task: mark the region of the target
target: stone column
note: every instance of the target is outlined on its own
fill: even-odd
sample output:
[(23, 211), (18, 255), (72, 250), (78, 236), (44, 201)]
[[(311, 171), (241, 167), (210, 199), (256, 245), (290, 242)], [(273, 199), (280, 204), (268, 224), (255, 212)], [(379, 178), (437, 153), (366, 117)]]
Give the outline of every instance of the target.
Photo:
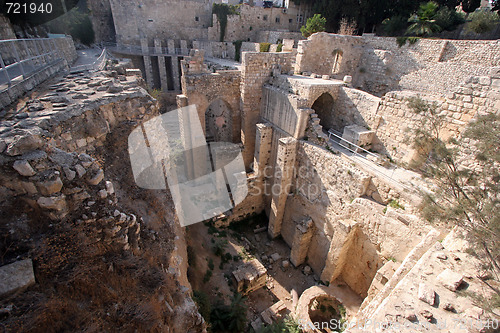
[(271, 151), (272, 135), (272, 127), (268, 124), (260, 123), (257, 124), (256, 137), (256, 141), (254, 157), (254, 163), (253, 170), (256, 172), (258, 180), (263, 180), (265, 174), (266, 168), (269, 164), (269, 160)]
[(168, 49), (167, 53), (172, 55), (175, 54), (175, 44), (174, 40), (169, 39), (168, 41), (167, 39), (167, 45)]
[(147, 55), (149, 54), (148, 43), (147, 39), (143, 38), (142, 40), (141, 38), (141, 45), (143, 56), (145, 68), (145, 71), (146, 81), (149, 87), (153, 87), (153, 73), (151, 61), (151, 57)]
[(314, 230), (315, 228), (314, 223), (310, 218), (299, 222), (296, 226), (295, 231), (292, 242), (290, 258), (291, 263), (296, 267), (305, 262), (305, 258), (306, 258), (311, 240), (314, 234)]
[(180, 43), (181, 50), (181, 54), (186, 55), (188, 51), (187, 42), (186, 40), (181, 40)]
[(274, 183), (271, 189), (271, 202), (268, 232), (271, 238), (275, 238), (280, 235), (286, 201), (290, 190), (293, 174), (295, 161), (297, 141), (292, 137), (287, 137), (279, 140), (279, 144), (276, 163)]
[(155, 51), (155, 53), (159, 54), (158, 56), (159, 74), (160, 74), (161, 88), (162, 90), (167, 91), (168, 89), (167, 76), (165, 62), (165, 58), (163, 55), (159, 55), (163, 54), (162, 49), (162, 44), (161, 40), (157, 39), (154, 39)]

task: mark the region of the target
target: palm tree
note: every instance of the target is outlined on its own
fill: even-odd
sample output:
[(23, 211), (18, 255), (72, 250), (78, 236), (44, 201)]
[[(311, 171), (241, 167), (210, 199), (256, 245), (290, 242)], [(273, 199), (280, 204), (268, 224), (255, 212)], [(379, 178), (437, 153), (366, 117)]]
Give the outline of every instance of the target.
[(416, 15), (409, 19), (409, 21), (414, 23), (407, 29), (407, 33), (413, 33), (418, 36), (422, 36), (431, 34), (435, 32), (439, 32), (442, 28), (437, 24), (435, 19), (433, 19), (436, 13), (439, 6), (434, 2), (430, 1), (420, 5)]

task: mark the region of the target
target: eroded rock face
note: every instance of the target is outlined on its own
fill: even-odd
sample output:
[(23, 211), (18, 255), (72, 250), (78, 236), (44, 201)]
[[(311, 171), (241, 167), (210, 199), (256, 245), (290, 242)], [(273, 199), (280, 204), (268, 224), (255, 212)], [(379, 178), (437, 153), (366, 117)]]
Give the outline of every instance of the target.
[[(107, 173), (109, 167), (101, 162), (109, 154), (117, 154), (116, 149), (126, 149), (126, 137), (131, 129), (142, 121), (158, 115), (156, 103), (139, 84), (137, 77), (126, 77), (110, 78), (106, 72), (93, 74), (70, 75), (64, 78), (55, 79), (55, 83), (35, 101), (30, 102), (22, 117), (17, 117), (15, 112), (0, 124), (0, 209), (10, 212), (8, 216), (9, 236), (13, 239), (22, 239), (30, 246), (45, 246), (29, 243), (37, 226), (54, 231), (56, 239), (64, 239), (64, 233), (79, 230), (72, 236), (71, 245), (60, 246), (38, 249), (35, 254), (43, 253), (43, 257), (36, 260), (42, 265), (37, 272), (72, 270), (64, 265), (58, 266), (59, 260), (65, 261), (69, 256), (78, 256), (82, 262), (73, 263), (77, 269), (92, 257), (92, 252), (106, 249), (105, 256), (118, 256), (106, 268), (110, 275), (121, 267), (115, 265), (128, 263), (123, 258), (134, 258), (137, 272), (153, 271), (162, 273), (163, 284), (167, 284), (172, 288), (167, 296), (163, 295), (169, 301), (157, 303), (160, 308), (171, 308), (155, 324), (174, 332), (202, 332), (205, 325), (189, 295), (189, 289), (179, 286), (183, 270), (170, 275), (167, 259), (174, 249), (172, 232), (156, 233), (154, 243), (150, 235), (152, 231), (143, 218), (144, 211), (137, 213), (123, 206)], [(30, 259), (29, 268), (25, 267), (16, 275), (6, 266), (0, 268), (8, 271), (14, 282), (4, 283), (8, 279), (0, 278), (3, 289), (0, 294), (32, 285), (35, 281)], [(146, 259), (141, 262), (140, 255), (148, 257), (148, 247), (154, 247), (162, 256), (162, 263), (157, 262), (149, 267)], [(118, 137), (112, 147), (104, 148), (112, 130), (126, 131)], [(30, 211), (35, 220), (24, 221), (15, 217), (24, 211)], [(71, 255), (71, 249), (90, 245), (94, 250), (89, 253), (83, 251)], [(50, 236), (37, 231), (36, 236), (51, 244)], [(49, 279), (40, 283), (58, 283)], [(166, 223), (175, 223), (174, 217)], [(126, 171), (130, 166), (125, 165), (122, 169)], [(124, 142), (125, 146), (119, 146), (118, 142)], [(152, 291), (150, 299), (156, 297)], [(126, 158), (119, 162), (128, 163)]]

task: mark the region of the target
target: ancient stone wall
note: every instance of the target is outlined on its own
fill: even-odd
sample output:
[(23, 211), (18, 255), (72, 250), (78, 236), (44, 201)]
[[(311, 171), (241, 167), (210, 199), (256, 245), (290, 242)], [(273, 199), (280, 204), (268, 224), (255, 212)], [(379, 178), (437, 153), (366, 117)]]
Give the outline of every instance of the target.
[(362, 37), (337, 35), (322, 32), (320, 33), (315, 33), (306, 40), (299, 42), (297, 58), (295, 68), (295, 73), (300, 74), (305, 73), (313, 73), (321, 75), (329, 75), (336, 78), (343, 78), (344, 75), (352, 75), (359, 63), (362, 53), (362, 45), (363, 41)]
[(264, 83), (269, 80), (273, 72), (273, 67), (281, 73), (286, 73), (291, 70), (292, 60), (292, 53), (280, 52), (282, 53), (262, 53), (242, 52), (241, 89), (242, 123), (242, 131), (241, 138), (244, 145), (243, 157), (247, 168), (253, 161), (253, 157), (255, 146), (255, 127), (258, 122), (262, 100)]
[(234, 43), (228, 42), (203, 41), (194, 41), (192, 42), (194, 50), (195, 49), (205, 50), (205, 56), (207, 57), (224, 58), (235, 59), (235, 52), (236, 52)]
[(257, 42), (265, 42), (273, 44), (278, 44), (280, 41), (282, 44), (285, 39), (294, 40), (297, 45), (297, 41), (305, 39), (300, 32), (288, 31), (281, 31), (277, 30), (265, 31), (263, 30), (258, 33)]
[(110, 0), (90, 0), (86, 2), (90, 12), (90, 17), (95, 35), (95, 42), (116, 42), (115, 26), (111, 9)]
[[(266, 8), (244, 4), (238, 8), (239, 15), (229, 15), (228, 17), (226, 30), (224, 36), (224, 41), (236, 41), (238, 40), (256, 42), (267, 42), (272, 39), (274, 44), (279, 39), (294, 37), (298, 37), (298, 34), (294, 34), (288, 35), (287, 32), (298, 32), (303, 23), (297, 21), (300, 16), (304, 22), (311, 13), (303, 8), (291, 6), (287, 9), (279, 8)], [(208, 28), (208, 36), (209, 40), (220, 41), (220, 25), (215, 14), (213, 16), (213, 26)], [(263, 31), (281, 31), (271, 36)]]
[[(451, 137), (457, 138), (471, 120), (478, 114), (484, 114), (488, 112), (498, 112), (500, 106), (498, 102), (499, 86), (498, 75), (495, 71), (491, 76), (472, 77), (469, 82), (457, 87), (455, 91), (438, 98), (434, 96), (421, 95), (422, 99), (438, 104), (438, 111), (445, 115), (445, 127), (440, 135), (445, 139)], [(416, 93), (400, 92), (392, 92), (385, 95), (382, 100), (376, 115), (381, 117), (380, 123), (376, 129), (374, 149), (391, 156), (394, 160), (408, 162), (414, 157), (414, 153), (407, 141), (403, 140), (408, 136), (408, 129), (413, 130), (418, 126), (420, 117), (407, 107), (407, 97), (415, 97)]]
[(195, 74), (191, 75), (185, 73), (185, 70), (182, 77), (183, 82), (182, 86), (184, 95), (188, 98), (188, 105), (192, 104), (196, 105), (203, 129), (205, 129), (205, 120), (206, 112), (211, 104), (218, 100), (226, 103), (230, 111), (227, 121), (231, 123), (231, 142), (240, 142), (241, 117), (240, 106), (240, 71), (220, 71), (216, 73)]
[(110, 1), (116, 33), (116, 39), (118, 43), (125, 44), (140, 45), (140, 38), (147, 38), (150, 43), (154, 38), (165, 39), (177, 39), (190, 40), (197, 39), (208, 40), (207, 29), (211, 22), (211, 1), (207, 0), (170, 0), (166, 1), (148, 0), (144, 1), (139, 4), (131, 0), (110, 0)]
[(486, 75), (490, 67), (500, 65), (497, 55), (500, 50), (500, 44), (496, 41), (444, 40), (420, 39), (413, 44), (407, 42), (405, 46), (399, 47), (395, 38), (379, 37), (366, 35), (362, 37), (365, 44), (362, 58), (357, 69), (352, 72), (354, 86), (365, 90), (380, 96), (384, 93), (391, 90), (411, 90), (432, 93), (443, 93), (451, 91), (459, 84), (464, 82), (471, 76), (479, 76)]

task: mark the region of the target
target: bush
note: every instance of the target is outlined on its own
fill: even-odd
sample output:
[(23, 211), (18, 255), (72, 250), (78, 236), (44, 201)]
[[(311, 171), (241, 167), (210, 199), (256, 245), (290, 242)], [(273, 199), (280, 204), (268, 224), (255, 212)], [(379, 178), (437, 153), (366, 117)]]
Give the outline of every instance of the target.
[(269, 52), (270, 46), (272, 44), (268, 43), (260, 43), (260, 52)]
[(279, 43), (277, 47), (276, 53), (277, 52), (282, 52), (283, 44), (281, 43)]
[(492, 30), (495, 26), (495, 25), (499, 23), (499, 18), (497, 14), (493, 12), (485, 11), (479, 11), (470, 14), (469, 18), (471, 18), (471, 22), (467, 25), (466, 30), (471, 32), (478, 33), (478, 34), (488, 32)]
[(436, 14), (433, 18), (440, 27), (444, 30), (451, 31), (455, 29), (459, 25), (465, 23), (465, 19), (463, 14), (456, 11), (456, 10), (445, 7), (443, 7), (438, 10)]

